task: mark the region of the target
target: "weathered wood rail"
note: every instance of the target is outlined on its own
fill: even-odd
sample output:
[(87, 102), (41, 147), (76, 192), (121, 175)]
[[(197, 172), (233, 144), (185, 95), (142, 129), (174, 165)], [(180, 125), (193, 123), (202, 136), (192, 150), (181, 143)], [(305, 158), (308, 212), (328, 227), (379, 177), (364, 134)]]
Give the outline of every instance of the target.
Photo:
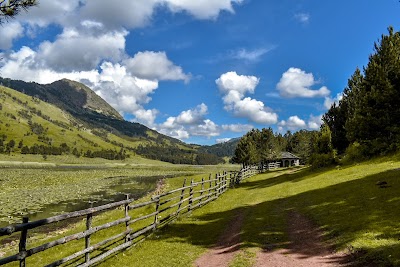
[[(157, 229), (175, 220), (180, 214), (189, 213), (193, 210), (199, 208), (216, 199), (230, 188), (244, 180), (264, 170), (256, 166), (249, 166), (237, 172), (223, 172), (197, 182), (185, 180), (182, 187), (154, 196), (147, 202), (135, 203), (134, 198), (99, 206), (31, 222), (25, 217), (21, 224), (11, 225), (0, 229), (0, 236), (10, 235), (20, 232), (18, 253), (0, 259), (0, 265), (19, 262), (19, 266), (26, 266), (28, 257), (36, 257), (34, 267), (39, 265), (49, 267), (62, 265), (75, 266), (90, 266), (99, 262), (117, 252), (128, 248), (140, 242)], [(27, 244), (29, 230), (36, 229), (72, 219), (78, 219), (85, 220), (85, 229), (79, 232), (68, 235), (28, 249)], [(71, 245), (74, 249), (59, 249), (63, 252), (56, 252), (54, 257), (63, 255), (49, 262), (42, 262), (39, 253), (65, 245), (79, 241), (85, 241)], [(108, 222), (99, 221), (95, 225), (94, 218), (102, 212), (120, 212), (122, 217), (114, 221)], [(93, 236), (102, 232), (105, 238), (93, 240)], [(105, 234), (105, 229), (115, 229), (109, 231)]]
[(275, 169), (280, 167), (280, 162), (273, 162), (266, 164), (266, 166), (264, 166), (264, 168), (269, 170), (271, 169)]

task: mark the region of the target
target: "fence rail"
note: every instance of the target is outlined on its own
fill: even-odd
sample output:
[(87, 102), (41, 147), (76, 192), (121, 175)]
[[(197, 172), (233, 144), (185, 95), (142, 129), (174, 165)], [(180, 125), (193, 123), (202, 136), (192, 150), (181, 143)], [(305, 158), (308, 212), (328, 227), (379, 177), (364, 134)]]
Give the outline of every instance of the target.
[[(117, 252), (127, 248), (141, 241), (151, 233), (176, 219), (181, 214), (190, 212), (195, 209), (199, 208), (216, 199), (230, 188), (244, 180), (264, 170), (257, 166), (249, 166), (237, 172), (225, 172), (216, 174), (214, 179), (210, 175), (207, 180), (203, 179), (197, 182), (193, 180), (189, 182), (185, 179), (182, 187), (152, 197), (150, 201), (134, 203), (134, 199), (128, 199), (108, 204), (96, 207), (68, 213), (40, 220), (29, 222), (27, 217), (23, 217), (23, 223), (0, 228), (0, 236), (10, 235), (14, 233), (20, 232), (19, 249), (18, 253), (4, 258), (0, 258), (0, 265), (18, 261), (20, 266), (26, 266), (26, 259), (34, 255), (55, 247), (74, 241), (84, 239), (84, 248), (71, 254), (50, 263), (44, 266), (59, 266), (65, 264), (76, 266), (90, 266)], [(28, 231), (43, 226), (67, 220), (77, 218), (85, 220), (85, 230), (27, 249)], [(123, 210), (122, 218), (109, 222), (94, 226), (93, 219), (97, 214), (119, 209)], [(121, 232), (108, 237), (92, 245), (92, 236), (101, 231), (119, 226)], [(130, 217), (130, 211), (140, 211), (136, 217)]]

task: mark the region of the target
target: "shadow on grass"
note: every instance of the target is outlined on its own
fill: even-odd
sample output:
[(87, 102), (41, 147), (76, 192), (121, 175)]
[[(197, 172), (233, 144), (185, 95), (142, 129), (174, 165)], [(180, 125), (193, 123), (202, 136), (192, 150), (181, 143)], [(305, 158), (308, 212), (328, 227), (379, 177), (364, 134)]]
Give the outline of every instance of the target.
[[(296, 211), (311, 219), (326, 234), (323, 238), (329, 243), (334, 244), (337, 249), (347, 249), (350, 253), (349, 257), (341, 257), (329, 259), (339, 264), (346, 263), (352, 256), (353, 264), (361, 266), (400, 266), (400, 185), (400, 170), (392, 170), (345, 182), (323, 188), (302, 193), (284, 198), (267, 201), (254, 205), (249, 205), (224, 211), (197, 215), (197, 213), (174, 224), (165, 227), (159, 237), (169, 242), (187, 242), (195, 245), (209, 248), (215, 244), (217, 239), (231, 219), (238, 213), (245, 213), (245, 221), (242, 227), (241, 237), (242, 247), (260, 247), (266, 250), (272, 250), (276, 248), (287, 248), (290, 254), (297, 254), (304, 258), (312, 257), (320, 255), (318, 250), (307, 250), (295, 245), (287, 236), (288, 218), (291, 211)], [(264, 189), (272, 190), (280, 184), (288, 181), (296, 183), (320, 173), (311, 173), (307, 170), (300, 170), (291, 174), (283, 174), (279, 176), (263, 180), (249, 181), (239, 186), (248, 189)], [(230, 190), (224, 197), (235, 199), (235, 190)], [(388, 186), (383, 188), (376, 185), (377, 181), (386, 181)], [(316, 234), (310, 229), (309, 235)]]
[(319, 175), (329, 170), (334, 168), (326, 168), (312, 171), (310, 168), (285, 169), (281, 170), (277, 170), (263, 174), (261, 175), (273, 175), (273, 177), (271, 178), (260, 180), (251, 181), (247, 181), (239, 186), (242, 188), (253, 189), (257, 189), (275, 186), (280, 184), (289, 182), (294, 183), (300, 182), (306, 179), (310, 179)]

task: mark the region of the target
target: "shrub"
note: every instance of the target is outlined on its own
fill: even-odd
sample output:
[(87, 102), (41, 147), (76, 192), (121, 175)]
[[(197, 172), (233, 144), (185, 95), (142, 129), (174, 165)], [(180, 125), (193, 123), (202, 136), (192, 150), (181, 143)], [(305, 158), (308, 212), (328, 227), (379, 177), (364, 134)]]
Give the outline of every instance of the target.
[(313, 154), (310, 159), (310, 163), (312, 167), (312, 169), (316, 169), (328, 166), (330, 166), (337, 163), (337, 161), (334, 155), (334, 153), (328, 153), (326, 154)]
[(346, 150), (345, 155), (342, 161), (343, 163), (348, 164), (348, 163), (364, 161), (370, 157), (370, 151), (367, 145), (358, 143), (359, 142), (353, 142)]

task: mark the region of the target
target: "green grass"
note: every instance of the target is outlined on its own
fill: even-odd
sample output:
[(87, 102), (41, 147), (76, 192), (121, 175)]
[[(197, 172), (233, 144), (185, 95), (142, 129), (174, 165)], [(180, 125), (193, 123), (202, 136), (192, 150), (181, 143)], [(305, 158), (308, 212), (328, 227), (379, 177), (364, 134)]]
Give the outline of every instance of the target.
[[(29, 232), (30, 237), (28, 244), (28, 249), (53, 240), (60, 238), (61, 233), (64, 236), (79, 232), (83, 230), (85, 226), (85, 220), (73, 220), (70, 224), (60, 223), (50, 227), (39, 228)], [(222, 170), (220, 168), (228, 166), (207, 166), (200, 168), (197, 166), (177, 166), (173, 166), (160, 168), (156, 170), (161, 171), (165, 174), (169, 172), (181, 173), (181, 176), (167, 179), (168, 183), (164, 186), (163, 190), (169, 190), (172, 185), (174, 189), (181, 186), (184, 179), (188, 179), (188, 175), (182, 175), (191, 171), (194, 175), (189, 177), (198, 181), (206, 175), (200, 173), (204, 172), (208, 173)], [(84, 240), (70, 242), (66, 245), (61, 245), (51, 249), (43, 253), (38, 254), (31, 257), (27, 260), (29, 266), (40, 266), (71, 254), (84, 248)], [(107, 223), (123, 217), (125, 212), (121, 209), (106, 212), (95, 216), (93, 220), (93, 227)], [(122, 232), (125, 226), (121, 225), (92, 235), (92, 244), (96, 243), (118, 233)], [(133, 219), (134, 218), (154, 211), (154, 205), (151, 207), (146, 207), (128, 212)], [(9, 255), (16, 252), (18, 245), (14, 243), (11, 245), (0, 246), (1, 255)], [(136, 223), (132, 227), (136, 230), (153, 222), (153, 217), (146, 220)], [(149, 194), (138, 201), (145, 201), (150, 199), (151, 194)], [(38, 184), (34, 186), (42, 188), (46, 186)], [(140, 176), (140, 172), (136, 168), (136, 174)], [(78, 181), (81, 177), (74, 177)], [(49, 180), (47, 181), (56, 184), (54, 181)], [(152, 166), (146, 166), (147, 170)], [(231, 166), (231, 168), (237, 168), (237, 166)], [(8, 266), (14, 266), (17, 264), (11, 264)], [(28, 187), (32, 187), (32, 185), (25, 185)], [(117, 172), (122, 170), (114, 169)], [(153, 166), (152, 171), (156, 171)], [(18, 237), (17, 233), (14, 238)], [(92, 256), (96, 256), (95, 252)]]
[[(379, 266), (400, 266), (400, 208), (400, 179), (400, 163), (397, 159), (385, 158), (347, 167), (328, 169), (312, 172), (307, 169), (298, 170), (278, 171), (256, 176), (243, 183), (240, 187), (229, 191), (216, 201), (196, 211), (192, 215), (162, 229), (153, 238), (106, 261), (100, 266), (191, 266), (198, 257), (214, 244), (230, 220), (238, 212), (245, 212), (246, 218), (241, 232), (242, 248), (230, 266), (251, 266), (254, 261), (255, 251), (266, 247), (273, 248), (286, 247), (290, 242), (286, 234), (287, 214), (291, 209), (303, 214), (323, 228), (326, 234), (325, 238), (334, 244), (338, 250), (354, 252), (358, 258), (356, 262), (360, 266), (373, 263)], [(386, 188), (380, 188), (375, 182), (384, 180), (390, 185)]]
[[(358, 258), (356, 263), (363, 267), (368, 263), (377, 266), (400, 266), (400, 208), (400, 179), (400, 163), (397, 157), (386, 157), (355, 165), (314, 171), (307, 169), (297, 169), (277, 170), (253, 177), (243, 183), (237, 188), (229, 190), (217, 200), (190, 214), (181, 217), (174, 223), (159, 230), (149, 239), (119, 254), (112, 256), (99, 266), (192, 266), (196, 259), (214, 245), (231, 220), (240, 212), (246, 214), (241, 233), (242, 247), (231, 263), (229, 267), (249, 267), (254, 263), (256, 252), (261, 249), (286, 247), (290, 242), (286, 233), (288, 214), (293, 210), (303, 214), (324, 230), (326, 240), (333, 243), (339, 251), (354, 252)], [(75, 246), (60, 246), (31, 261), (34, 266), (39, 261), (47, 262), (77, 250)], [(121, 217), (122, 210), (116, 210), (113, 214), (102, 215), (96, 220), (97, 224), (107, 221), (111, 221)], [(181, 187), (184, 176), (167, 180), (166, 190)], [(78, 222), (78, 226), (67, 229), (67, 233), (76, 232), (83, 227), (84, 222)], [(109, 236), (109, 232), (102, 232), (96, 237), (97, 241)], [(379, 181), (387, 181), (388, 188), (381, 188), (375, 184)], [(45, 242), (40, 235), (29, 245)], [(139, 210), (131, 215), (134, 216), (144, 212)], [(79, 249), (83, 247), (82, 242), (76, 244)], [(195, 180), (199, 179), (202, 175), (195, 175)], [(113, 231), (122, 231), (116, 227)], [(137, 230), (141, 225), (135, 225)]]

